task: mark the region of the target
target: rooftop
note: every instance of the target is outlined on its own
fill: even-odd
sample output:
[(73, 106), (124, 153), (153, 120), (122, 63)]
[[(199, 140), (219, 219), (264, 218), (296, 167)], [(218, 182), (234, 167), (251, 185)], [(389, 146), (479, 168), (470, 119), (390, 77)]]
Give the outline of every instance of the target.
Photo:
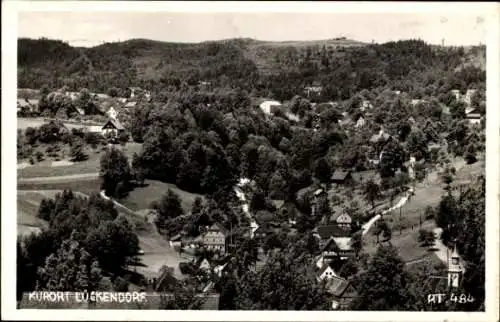
[(335, 170), (335, 171), (332, 175), (331, 180), (345, 180), (350, 173), (350, 171), (348, 170)]
[(328, 292), (332, 294), (337, 297), (342, 295), (342, 293), (346, 290), (349, 285), (349, 281), (345, 279), (340, 277), (335, 276), (329, 279), (328, 278), (326, 285)]
[(350, 233), (341, 228), (336, 224), (331, 224), (333, 225), (323, 225), (316, 227), (317, 233), (321, 239), (328, 239), (331, 237), (348, 237)]

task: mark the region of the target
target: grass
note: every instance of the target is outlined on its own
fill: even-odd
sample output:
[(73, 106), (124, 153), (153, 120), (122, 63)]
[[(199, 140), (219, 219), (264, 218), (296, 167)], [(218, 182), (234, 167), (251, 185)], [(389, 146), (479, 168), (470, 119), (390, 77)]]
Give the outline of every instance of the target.
[[(420, 227), (416, 226), (413, 229), (409, 228), (403, 230), (400, 235), (399, 229), (398, 231), (392, 230), (392, 237), (390, 243), (398, 249), (398, 253), (405, 262), (426, 258), (432, 254), (427, 247), (420, 247), (418, 240), (418, 232)], [(363, 251), (372, 256), (376, 251), (379, 245), (376, 242), (376, 236), (369, 232), (364, 238)], [(431, 220), (423, 223), (422, 228), (431, 229), (435, 226)], [(380, 242), (384, 238), (380, 235)]]
[(20, 190), (71, 190), (75, 192), (78, 191), (84, 194), (89, 195), (93, 193), (99, 193), (100, 189), (100, 182), (98, 178), (93, 178), (89, 180), (69, 180), (54, 182), (38, 182), (22, 183), (18, 183), (17, 189)]
[[(39, 117), (29, 118), (18, 117), (17, 120), (17, 128), (23, 130), (24, 130), (29, 127), (39, 127), (47, 123), (43, 117)], [(65, 126), (69, 129), (76, 128), (83, 128), (87, 126), (87, 124), (80, 124), (68, 123), (64, 122)]]
[[(424, 212), (426, 207), (430, 206), (434, 207), (438, 205), (442, 197), (445, 193), (444, 184), (439, 180), (430, 180), (428, 184), (419, 184), (415, 190), (415, 194), (401, 209), (402, 220), (399, 219), (399, 210), (396, 210), (384, 216), (392, 231), (391, 243), (398, 249), (399, 254), (406, 262), (416, 260), (420, 258), (431, 261), (435, 263), (440, 261), (436, 255), (428, 251), (426, 247), (421, 247), (418, 243), (418, 235), (420, 215), (423, 221), (422, 228), (431, 229), (436, 226), (433, 220), (425, 221)], [(477, 176), (485, 173), (485, 162), (482, 160), (470, 165), (466, 165), (459, 159), (453, 161), (458, 169), (454, 182), (473, 182)], [(377, 248), (376, 237), (369, 233), (365, 236), (363, 250), (369, 254), (374, 254)]]
[[(87, 160), (80, 162), (76, 162), (72, 165), (53, 167), (51, 166), (49, 161), (45, 161), (23, 169), (18, 169), (18, 177), (27, 178), (69, 175), (87, 173), (95, 173), (99, 172), (100, 164), (100, 159), (104, 152), (96, 153), (92, 151), (89, 151)], [(119, 149), (123, 149), (124, 153), (131, 159), (134, 153), (140, 153), (143, 144), (133, 143), (131, 142), (126, 145), (124, 149), (119, 145), (114, 146)]]
[(47, 197), (47, 195), (43, 193), (29, 192), (30, 193), (18, 192), (17, 197), (17, 223), (18, 235), (23, 235), (38, 231), (41, 228), (47, 227), (48, 223), (41, 219), (37, 217), (38, 208), (40, 203), (42, 199)]
[(181, 201), (182, 207), (186, 213), (190, 212), (193, 203), (196, 197), (201, 197), (203, 196), (179, 189), (176, 185), (153, 180), (146, 180), (147, 186), (135, 188), (127, 197), (120, 200), (119, 202), (132, 210), (137, 211), (150, 208), (151, 203), (155, 201), (159, 201), (169, 188), (180, 197)]

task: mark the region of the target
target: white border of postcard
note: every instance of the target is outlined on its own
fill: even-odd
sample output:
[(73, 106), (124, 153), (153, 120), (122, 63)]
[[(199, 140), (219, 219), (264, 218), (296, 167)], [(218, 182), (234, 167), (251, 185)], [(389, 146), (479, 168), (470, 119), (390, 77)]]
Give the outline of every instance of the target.
[[(243, 321), (272, 321), (276, 320), (295, 321), (305, 320), (394, 321), (491, 321), (498, 320), (499, 287), (498, 266), (499, 209), (498, 205), (499, 169), (499, 68), (499, 3), (470, 3), (362, 2), (206, 2), (127, 2), (112, 1), (93, 2), (53, 1), (49, 2), (35, 1), (2, 1), (2, 190), (2, 264), (1, 269), (2, 303), (2, 318), (18, 320), (190, 320), (218, 321), (222, 320)], [(15, 161), (16, 113), (14, 108), (5, 108), (15, 104), (16, 96), (17, 19), (19, 11), (93, 11), (150, 12), (154, 11), (187, 12), (292, 12), (300, 13), (317, 12), (411, 13), (442, 12), (448, 14), (475, 13), (486, 18), (488, 36), (487, 47), (487, 124), (486, 171), (487, 183), (486, 204), (487, 208), (486, 243), (487, 258), (486, 283), (486, 312), (476, 313), (441, 312), (379, 312), (333, 311), (329, 312), (291, 311), (211, 311), (107, 310), (16, 310), (15, 295), (16, 284), (15, 271), (16, 216), (11, 214), (16, 213), (16, 170)]]

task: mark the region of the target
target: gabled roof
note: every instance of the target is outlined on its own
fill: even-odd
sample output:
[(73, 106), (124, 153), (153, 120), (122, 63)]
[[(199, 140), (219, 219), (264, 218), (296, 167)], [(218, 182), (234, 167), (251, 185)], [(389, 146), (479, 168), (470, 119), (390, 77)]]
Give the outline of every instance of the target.
[(110, 123), (118, 130), (124, 130), (125, 128), (123, 126), (118, 120), (114, 119), (109, 119), (105, 124), (103, 127), (107, 125), (109, 123)]
[(317, 228), (317, 232), (321, 239), (328, 239), (331, 237), (345, 237), (349, 236), (349, 232), (347, 232), (336, 224), (331, 224), (333, 225), (326, 225), (318, 226)]
[(333, 239), (335, 242), (338, 248), (343, 251), (349, 251), (352, 249), (351, 244), (351, 237), (333, 237)]
[(332, 278), (328, 280), (326, 284), (328, 292), (334, 295), (335, 296), (339, 297), (342, 295), (349, 285), (349, 281), (343, 278), (335, 276), (332, 277)]
[(331, 180), (345, 180), (350, 173), (350, 171), (348, 170), (335, 170), (331, 177)]
[(210, 261), (206, 258), (200, 258), (197, 263), (197, 266), (200, 267), (203, 265), (209, 264), (208, 265), (208, 267), (212, 266), (210, 265)]
[(373, 135), (370, 139), (370, 142), (375, 143), (381, 141), (388, 141), (391, 136), (387, 133), (384, 132)]
[(138, 102), (132, 101), (134, 102), (128, 102), (123, 106), (127, 108), (135, 107), (137, 103)]
[(343, 212), (337, 215), (335, 219), (338, 223), (344, 223), (342, 224), (352, 223), (352, 218), (347, 213)]
[(465, 111), (466, 114), (474, 113), (476, 109), (476, 108), (471, 107), (467, 107)]
[(339, 248), (334, 238), (332, 237), (330, 237), (324, 246), (323, 245), (322, 251), (328, 250), (332, 250), (335, 251), (339, 250)]
[(314, 195), (317, 196), (325, 192), (323, 189), (318, 189), (314, 191)]
[(467, 119), (479, 119), (481, 118), (481, 114), (477, 113), (471, 113), (467, 115)]
[(226, 234), (226, 230), (222, 225), (218, 223), (215, 223), (206, 230), (208, 231), (215, 231), (219, 232), (219, 231), (223, 233), (224, 234)]
[(181, 239), (181, 234), (178, 234), (170, 238), (171, 241), (177, 241)]
[(325, 264), (325, 266), (324, 264), (318, 272), (318, 276), (321, 276), (325, 271), (329, 269), (333, 271), (335, 273), (332, 268), (331, 268), (329, 264)]

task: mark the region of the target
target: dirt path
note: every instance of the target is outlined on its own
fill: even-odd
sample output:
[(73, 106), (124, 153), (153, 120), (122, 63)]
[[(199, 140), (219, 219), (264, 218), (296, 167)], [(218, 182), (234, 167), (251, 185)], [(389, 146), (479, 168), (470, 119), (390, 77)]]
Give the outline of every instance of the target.
[(382, 216), (383, 215), (392, 211), (398, 209), (404, 205), (409, 199), (412, 193), (415, 192), (411, 188), (400, 200), (396, 205), (390, 208), (383, 211), (382, 213), (375, 216), (371, 218), (368, 222), (363, 225), (362, 226), (362, 231), (363, 229), (362, 235), (365, 235), (373, 225), (375, 222), (379, 220)]
[(68, 175), (60, 176), (52, 176), (44, 177), (22, 178), (18, 178), (18, 182), (20, 183), (41, 182), (68, 181), (73, 180), (91, 180), (95, 179), (99, 177), (99, 173), (85, 173), (81, 174)]

